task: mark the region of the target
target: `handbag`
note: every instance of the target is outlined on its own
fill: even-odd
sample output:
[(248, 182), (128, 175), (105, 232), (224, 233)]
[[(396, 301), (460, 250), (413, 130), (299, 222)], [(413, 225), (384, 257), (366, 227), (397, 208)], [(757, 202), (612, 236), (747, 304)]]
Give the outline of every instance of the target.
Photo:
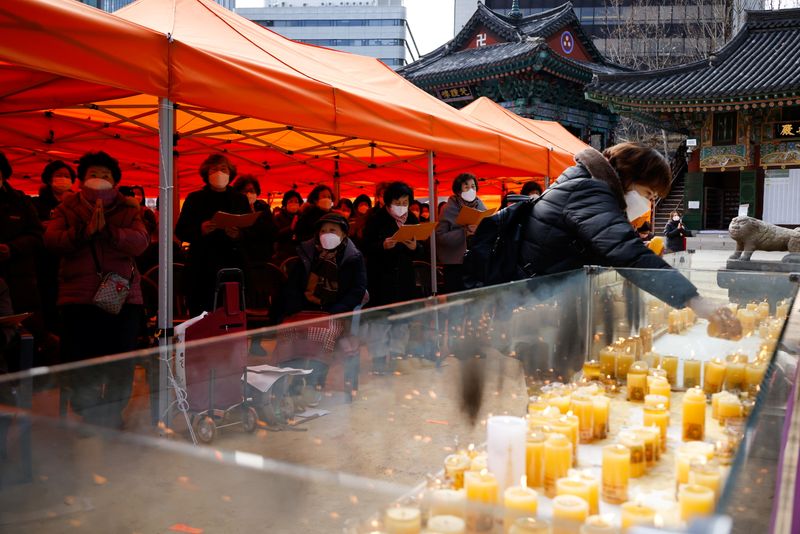
[(90, 247), (93, 259), (97, 270), (97, 274), (100, 279), (100, 284), (93, 298), (93, 304), (104, 311), (110, 314), (115, 315), (119, 314), (128, 297), (135, 271), (135, 265), (131, 263), (131, 275), (128, 279), (114, 272), (103, 274), (96, 254), (94, 241)]

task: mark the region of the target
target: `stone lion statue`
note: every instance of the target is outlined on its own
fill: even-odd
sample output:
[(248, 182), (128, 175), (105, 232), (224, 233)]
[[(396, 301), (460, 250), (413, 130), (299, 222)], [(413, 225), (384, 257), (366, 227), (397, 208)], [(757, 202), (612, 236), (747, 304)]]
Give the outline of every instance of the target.
[(787, 229), (747, 216), (738, 216), (732, 220), (729, 226), (729, 232), (731, 236), (737, 243), (736, 250), (729, 259), (740, 259), (746, 261), (750, 260), (752, 254), (755, 250), (770, 251), (787, 251), (791, 253), (800, 253), (800, 229)]

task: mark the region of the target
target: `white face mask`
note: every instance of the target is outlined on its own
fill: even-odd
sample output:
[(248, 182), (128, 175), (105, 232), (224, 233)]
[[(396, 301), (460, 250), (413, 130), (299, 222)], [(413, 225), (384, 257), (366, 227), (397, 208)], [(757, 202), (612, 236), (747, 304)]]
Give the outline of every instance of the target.
[(341, 244), (341, 237), (334, 233), (326, 233), (320, 235), (320, 242), (323, 248), (327, 250), (333, 250)]
[(253, 205), (257, 199), (257, 194), (255, 193), (246, 193), (247, 198), (250, 205)]
[(631, 190), (625, 194), (625, 199), (627, 206), (626, 210), (629, 221), (633, 221), (647, 213), (650, 209), (650, 201), (635, 190)]
[(89, 178), (84, 181), (83, 186), (97, 191), (103, 191), (112, 189), (113, 185), (108, 181), (104, 179), (100, 178)]
[(317, 204), (320, 208), (326, 211), (330, 210), (332, 207), (333, 203), (332, 199), (328, 198), (320, 198), (322, 199), (318, 199)]
[(54, 177), (52, 184), (53, 189), (57, 192), (62, 193), (72, 188), (72, 182), (70, 178), (62, 177)]
[(218, 189), (223, 189), (228, 185), (229, 181), (229, 174), (218, 171), (209, 175), (209, 183), (213, 188)]
[(474, 189), (470, 189), (461, 193), (461, 197), (464, 201), (469, 202), (471, 202), (475, 200), (477, 196), (477, 191)]
[(401, 217), (405, 215), (408, 211), (408, 207), (406, 206), (393, 205), (391, 206), (390, 207), (391, 213), (396, 217)]
[(674, 216), (672, 219), (673, 221), (678, 222), (680, 221), (680, 217), (678, 216)]
[(287, 204), (286, 209), (287, 212), (291, 214), (298, 212), (299, 208), (299, 204), (293, 203), (289, 204)]

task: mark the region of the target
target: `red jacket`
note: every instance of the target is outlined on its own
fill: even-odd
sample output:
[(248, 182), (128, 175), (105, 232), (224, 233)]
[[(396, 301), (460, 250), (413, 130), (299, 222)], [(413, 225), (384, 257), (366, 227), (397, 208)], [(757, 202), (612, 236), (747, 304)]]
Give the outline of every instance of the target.
[[(93, 211), (93, 206), (83, 199), (80, 193), (64, 196), (63, 202), (56, 207), (45, 234), (45, 244), (48, 249), (61, 257), (59, 273), (59, 287), (58, 304), (91, 304), (100, 282), (90, 248), (91, 242), (85, 232)], [(94, 238), (94, 247), (103, 274), (114, 272), (128, 278), (135, 258), (144, 252), (149, 244), (149, 234), (143, 222), (139, 205), (127, 200), (119, 193), (116, 199), (105, 211), (106, 227)], [(140, 273), (136, 269), (127, 302), (133, 304), (143, 304), (140, 282)]]

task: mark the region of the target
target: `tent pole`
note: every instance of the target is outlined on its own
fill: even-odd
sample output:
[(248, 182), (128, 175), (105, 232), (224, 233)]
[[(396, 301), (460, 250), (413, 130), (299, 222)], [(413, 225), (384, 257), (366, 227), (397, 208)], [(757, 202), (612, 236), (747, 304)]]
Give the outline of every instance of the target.
[(158, 306), (157, 325), (161, 333), (159, 337), (159, 363), (158, 420), (170, 426), (168, 381), (171, 352), (169, 346), (172, 337), (173, 311), (173, 223), (175, 208), (173, 202), (174, 182), (173, 138), (175, 130), (175, 107), (169, 99), (160, 98), (158, 115), (159, 133), (159, 234)]
[[(428, 171), (429, 205), (430, 222), (437, 222), (437, 201), (434, 171), (434, 153), (428, 150)], [(433, 232), (430, 239), (430, 254), (431, 276), (431, 290), (433, 295), (437, 294), (438, 283), (437, 276), (436, 234)]]

